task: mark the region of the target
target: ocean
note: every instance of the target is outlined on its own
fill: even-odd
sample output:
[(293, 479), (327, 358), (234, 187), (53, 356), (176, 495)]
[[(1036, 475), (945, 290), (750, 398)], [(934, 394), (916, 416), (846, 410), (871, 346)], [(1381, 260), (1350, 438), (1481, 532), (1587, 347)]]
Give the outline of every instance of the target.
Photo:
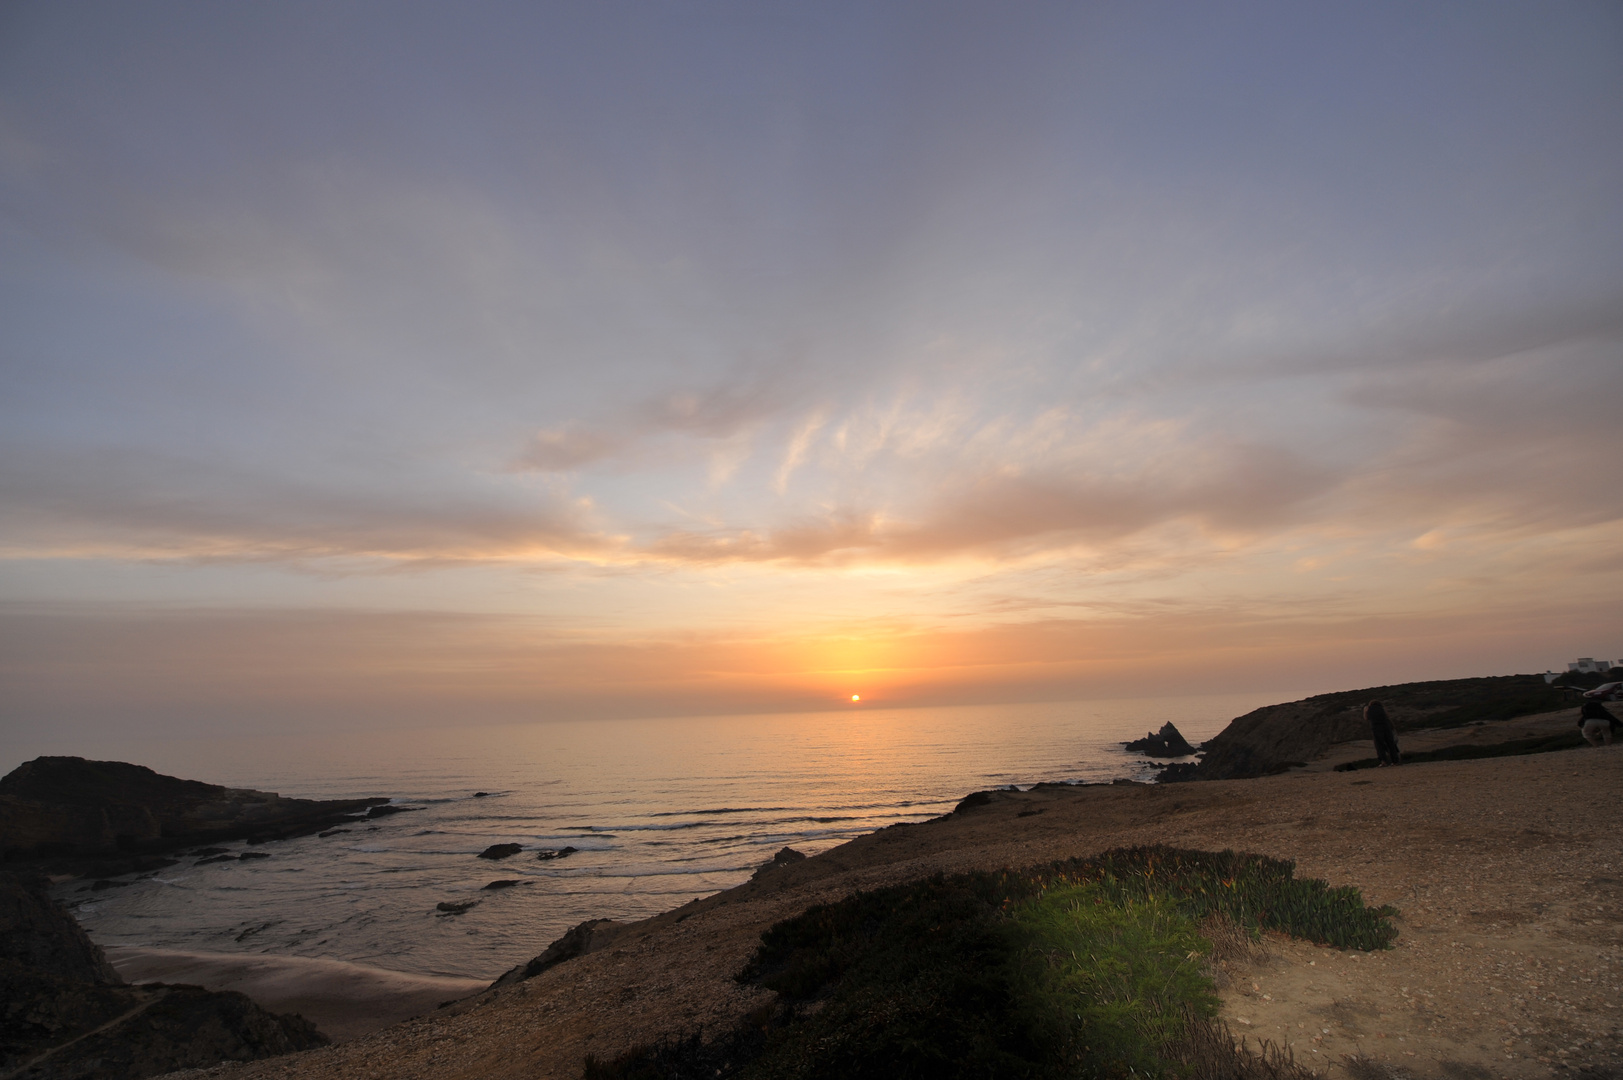
[[(1005, 785), (1153, 778), (1153, 770), (1118, 744), (1172, 720), (1193, 743), (1213, 736), (1238, 714), (1301, 694), (1279, 693), (918, 709), (864, 709), (807, 714), (568, 722), (275, 738), (221, 738), (149, 743), (117, 753), (76, 751), (90, 757), (122, 757), (173, 775), (303, 797), (388, 796), (411, 811), (347, 825), (345, 831), (259, 845), (266, 858), (199, 865), (195, 857), (121, 888), (88, 891), (85, 882), (68, 882), (57, 890), (98, 944), (206, 953), (335, 959), (396, 972), (488, 979), (534, 956), (570, 927), (588, 918), (639, 919), (739, 884), (785, 845), (811, 855), (883, 826), (938, 817), (970, 791)], [(499, 861), (477, 858), (490, 844), (522, 844), (522, 853)], [(545, 861), (538, 853), (568, 847), (575, 852)], [(475, 903), (452, 915), (437, 905)], [(518, 884), (487, 890), (496, 879)]]

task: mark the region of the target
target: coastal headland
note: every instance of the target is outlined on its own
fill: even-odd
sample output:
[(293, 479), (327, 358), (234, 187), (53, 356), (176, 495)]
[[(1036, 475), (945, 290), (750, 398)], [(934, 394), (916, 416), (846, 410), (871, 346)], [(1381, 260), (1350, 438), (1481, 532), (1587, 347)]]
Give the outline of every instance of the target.
[(182, 848), (237, 839), (272, 840), (312, 834), (361, 814), (375, 815), (395, 810), (384, 797), (337, 800), (307, 800), (162, 775), (145, 766), (64, 756), (34, 758), (0, 778), (0, 860), (26, 863), (51, 873), (91, 877), (112, 877), (174, 864), (171, 854)]
[[(1623, 982), (1623, 837), (1615, 822), (1623, 746), (1523, 756), (1424, 763), (1376, 771), (1335, 772), (1330, 757), (1297, 771), (1249, 780), (1164, 785), (1052, 786), (989, 793), (964, 809), (924, 824), (886, 828), (809, 859), (780, 862), (748, 883), (637, 924), (593, 928), (585, 953), (526, 978), (349, 1043), (250, 1064), (219, 1066), (205, 1074), (237, 1078), (580, 1077), (585, 1056), (611, 1058), (633, 1046), (698, 1032), (720, 1036), (770, 995), (734, 981), (768, 926), (818, 903), (932, 874), (1029, 865), (1138, 844), (1244, 850), (1297, 861), (1297, 874), (1361, 888), (1367, 903), (1396, 906), (1399, 937), (1391, 951), (1364, 953), (1321, 948), (1270, 935), (1263, 952), (1228, 972), (1221, 1014), (1236, 1034), (1288, 1045), (1298, 1062), (1332, 1077), (1512, 1077), (1614, 1075), (1620, 1064), (1619, 984)], [(1569, 710), (1490, 723), (1552, 729), (1573, 723)], [(1368, 739), (1338, 747), (1347, 760), (1368, 753)]]
[[(368, 1033), (367, 1013), (380, 1022), (401, 1015), (400, 989), (355, 982), (355, 972), (276, 972), (283, 1003), (345, 996), (347, 1019), (335, 1045), (248, 1063), (227, 1063), (190, 1074), (235, 1077), (580, 1077), (586, 1055), (608, 1060), (635, 1046), (692, 1036), (721, 1037), (772, 996), (735, 980), (768, 927), (822, 902), (935, 874), (1030, 866), (1136, 845), (1238, 850), (1296, 861), (1297, 875), (1361, 889), (1365, 902), (1397, 908), (1395, 948), (1369, 953), (1324, 948), (1276, 935), (1220, 973), (1223, 1018), (1235, 1035), (1288, 1047), (1298, 1063), (1325, 1075), (1363, 1079), (1411, 1077), (1612, 1076), (1623, 1062), (1623, 838), (1615, 821), (1623, 745), (1342, 771), (1373, 756), (1369, 737), (1325, 739), (1320, 732), (1301, 760), (1250, 778), (1171, 784), (1051, 785), (977, 793), (941, 819), (883, 829), (808, 859), (783, 853), (746, 883), (639, 923), (586, 923), (493, 988)], [(1426, 724), (1441, 708), (1406, 718), (1403, 749), (1421, 756), (1469, 747), (1474, 754), (1513, 744), (1552, 746), (1574, 727), (1572, 707), (1499, 719), (1456, 718), (1459, 728)], [(1281, 707), (1345, 735), (1349, 702), (1312, 700)], [(1267, 728), (1269, 710), (1234, 722)], [(339, 994), (327, 994), (329, 977), (351, 980)], [(254, 996), (252, 972), (239, 981)]]

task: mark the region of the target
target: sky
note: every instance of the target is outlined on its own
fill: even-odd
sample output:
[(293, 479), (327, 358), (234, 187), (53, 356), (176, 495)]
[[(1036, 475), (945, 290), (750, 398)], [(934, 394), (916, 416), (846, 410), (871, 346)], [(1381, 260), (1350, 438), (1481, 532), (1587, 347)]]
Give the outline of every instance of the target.
[(153, 3), (0, 4), (0, 721), (15, 735), (92, 739), (109, 732), (237, 732), (833, 708), (845, 701), (904, 706), (1363, 685), (1561, 668), (1577, 656), (1623, 657), (1623, 14), (1616, 3), (621, 3)]

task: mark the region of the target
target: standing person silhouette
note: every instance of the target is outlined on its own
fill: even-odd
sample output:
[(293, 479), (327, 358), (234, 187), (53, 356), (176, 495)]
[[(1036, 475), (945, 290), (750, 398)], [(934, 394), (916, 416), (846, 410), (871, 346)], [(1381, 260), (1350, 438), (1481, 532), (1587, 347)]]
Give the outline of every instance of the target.
[(1392, 722), (1382, 702), (1378, 700), (1372, 700), (1365, 706), (1364, 717), (1370, 724), (1380, 767), (1400, 764), (1400, 754)]

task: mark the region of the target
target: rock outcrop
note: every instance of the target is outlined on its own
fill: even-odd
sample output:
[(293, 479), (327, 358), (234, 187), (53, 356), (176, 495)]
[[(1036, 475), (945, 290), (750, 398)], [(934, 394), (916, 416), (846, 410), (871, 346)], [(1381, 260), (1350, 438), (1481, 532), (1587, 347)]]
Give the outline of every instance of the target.
[(1189, 743), (1173, 723), (1168, 721), (1158, 733), (1149, 733), (1142, 739), (1122, 743), (1126, 750), (1152, 757), (1178, 757), (1196, 754), (1196, 748)]
[(786, 845), (776, 853), (771, 860), (765, 863), (754, 872), (752, 880), (760, 878), (764, 874), (781, 867), (803, 861), (808, 857), (803, 853)]
[(61, 979), (99, 985), (120, 985), (122, 980), (71, 914), (49, 897), (46, 878), (32, 873), (0, 873), (0, 960)]
[(605, 919), (593, 919), (580, 923), (549, 945), (545, 951), (527, 963), (513, 967), (491, 984), (491, 989), (530, 979), (559, 964), (579, 956), (598, 951), (608, 945), (629, 925)]
[(73, 918), (47, 895), (45, 878), (31, 873), (0, 873), (0, 1044), (0, 1075), (24, 1075), (34, 1080), (132, 1080), (228, 1060), (246, 1061), (327, 1044), (329, 1040), (301, 1016), (271, 1014), (240, 993), (208, 991), (196, 986), (125, 985)]
[(1500, 720), (1561, 708), (1571, 703), (1559, 688), (1551, 688), (1539, 675), (1517, 675), (1403, 684), (1332, 693), (1258, 709), (1232, 721), (1221, 733), (1203, 744), (1203, 758), (1197, 766), (1170, 767), (1161, 775), (1161, 781), (1247, 778), (1274, 774), (1311, 761), (1338, 742), (1370, 738), (1370, 729), (1361, 712), (1369, 700), (1382, 699), (1397, 731), (1461, 726), (1479, 720)]
[(99, 877), (168, 865), (158, 857), (177, 848), (236, 839), (267, 840), (314, 833), (389, 801), (381, 798), (324, 801), (284, 798), (274, 793), (231, 788), (163, 775), (143, 766), (119, 762), (90, 761), (79, 757), (40, 757), (19, 766), (0, 780), (0, 858), (7, 860), (98, 860)]

